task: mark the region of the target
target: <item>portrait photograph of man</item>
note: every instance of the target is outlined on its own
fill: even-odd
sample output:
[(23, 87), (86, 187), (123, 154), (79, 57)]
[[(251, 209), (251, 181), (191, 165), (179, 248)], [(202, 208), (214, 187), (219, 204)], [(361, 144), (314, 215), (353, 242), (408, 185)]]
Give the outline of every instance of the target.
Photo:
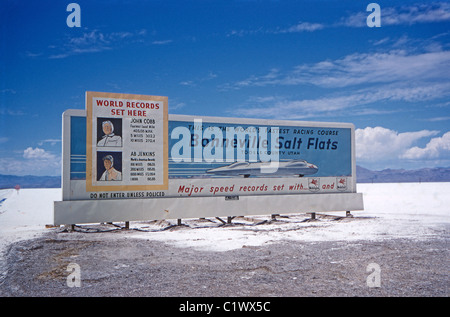
[(97, 152), (97, 181), (122, 181), (122, 152)]
[(122, 132), (122, 119), (118, 118), (97, 118), (97, 147), (122, 147), (122, 138), (121, 136)]

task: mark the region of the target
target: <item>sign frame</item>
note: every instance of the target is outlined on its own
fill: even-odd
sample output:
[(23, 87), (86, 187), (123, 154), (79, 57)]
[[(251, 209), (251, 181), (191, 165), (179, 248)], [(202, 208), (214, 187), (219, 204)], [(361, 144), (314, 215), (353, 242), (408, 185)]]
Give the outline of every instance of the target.
[(118, 221), (137, 221), (210, 217), (282, 214), (288, 214), (304, 212), (328, 212), (364, 210), (364, 206), (362, 193), (357, 193), (356, 182), (355, 142), (354, 125), (347, 123), (312, 122), (250, 119), (219, 117), (203, 117), (180, 115), (168, 115), (168, 121), (188, 121), (198, 117), (208, 122), (224, 123), (232, 121), (233, 123), (240, 124), (294, 126), (316, 126), (322, 124), (330, 128), (351, 128), (351, 174), (349, 188), (349, 192), (337, 192), (333, 193), (317, 192), (298, 194), (265, 194), (241, 196), (173, 197), (118, 199), (96, 200), (83, 199), (75, 200), (71, 198), (74, 191), (79, 190), (82, 182), (70, 180), (71, 166), (71, 117), (87, 117), (86, 110), (68, 110), (63, 113), (63, 127), (62, 200), (54, 203), (54, 225), (107, 222)]
[[(118, 93), (111, 93), (87, 91), (86, 94), (86, 113), (87, 127), (86, 150), (86, 190), (90, 192), (96, 191), (135, 190), (164, 190), (168, 188), (168, 97), (162, 96), (139, 95)], [(93, 177), (92, 173), (93, 169), (92, 162), (93, 151), (94, 151), (92, 140), (94, 131), (93, 130), (94, 109), (93, 100), (95, 98), (100, 98), (122, 100), (156, 101), (157, 101), (162, 103), (163, 121), (163, 140), (162, 144), (163, 148), (163, 184), (157, 185), (112, 185), (94, 186), (92, 181)]]

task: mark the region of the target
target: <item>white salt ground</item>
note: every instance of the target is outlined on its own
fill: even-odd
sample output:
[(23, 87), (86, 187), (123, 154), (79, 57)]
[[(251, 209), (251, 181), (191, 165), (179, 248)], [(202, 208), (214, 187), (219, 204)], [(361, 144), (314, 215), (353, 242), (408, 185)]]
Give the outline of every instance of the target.
[[(319, 217), (319, 221), (311, 222), (299, 222), (305, 219), (307, 215), (292, 216), (289, 222), (274, 222), (268, 225), (244, 228), (237, 226), (214, 229), (185, 230), (146, 234), (138, 237), (163, 241), (181, 247), (191, 247), (216, 251), (225, 251), (242, 247), (243, 245), (254, 246), (272, 243), (282, 240), (315, 241), (339, 241), (376, 240), (398, 238), (423, 239), (448, 236), (450, 225), (450, 195), (445, 194), (450, 192), (450, 183), (405, 183), (401, 184), (358, 184), (358, 192), (363, 192), (365, 211), (352, 211), (354, 218), (335, 221), (331, 218)], [(345, 216), (344, 211), (335, 213), (325, 213), (328, 215)], [(259, 217), (260, 221), (270, 217)]]
[(0, 255), (10, 243), (37, 237), (46, 232), (45, 224), (52, 224), (53, 218), (53, 202), (61, 200), (62, 194), (61, 189), (21, 189), (18, 191), (13, 189), (0, 190)]
[[(291, 215), (287, 218), (280, 217), (278, 221), (256, 226), (242, 225), (252, 223), (241, 218), (233, 220), (234, 226), (202, 228), (193, 229), (185, 227), (175, 230), (156, 232), (133, 231), (126, 234), (115, 234), (107, 238), (145, 239), (160, 241), (178, 247), (191, 247), (196, 249), (212, 251), (225, 251), (250, 246), (266, 245), (284, 240), (297, 241), (341, 241), (374, 240), (405, 238), (420, 240), (434, 238), (448, 238), (450, 223), (450, 183), (389, 183), (387, 184), (359, 184), (357, 190), (364, 195), (365, 211), (352, 211), (354, 218), (338, 220), (333, 217), (319, 216), (318, 221), (304, 222), (308, 215)], [(8, 189), (0, 191), (0, 257), (10, 243), (37, 237), (47, 232), (45, 225), (53, 222), (53, 202), (61, 199), (61, 189)], [(155, 225), (147, 222), (132, 222), (130, 227), (147, 228)], [(201, 226), (205, 223), (197, 220), (182, 220), (191, 226)], [(269, 220), (269, 216), (252, 217), (254, 221)], [(344, 212), (326, 213), (328, 215), (345, 216)]]

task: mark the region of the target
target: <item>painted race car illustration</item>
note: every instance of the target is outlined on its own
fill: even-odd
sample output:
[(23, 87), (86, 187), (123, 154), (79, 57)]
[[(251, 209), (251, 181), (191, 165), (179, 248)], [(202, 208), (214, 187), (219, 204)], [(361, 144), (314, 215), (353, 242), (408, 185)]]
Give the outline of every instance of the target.
[(223, 176), (240, 176), (246, 178), (253, 176), (254, 177), (268, 177), (291, 176), (297, 176), (302, 177), (306, 175), (311, 175), (317, 173), (318, 167), (315, 165), (304, 160), (291, 160), (285, 161), (278, 162), (278, 168), (273, 170), (269, 173), (263, 173), (262, 170), (270, 164), (266, 162), (237, 162), (230, 165), (214, 168), (206, 171), (205, 173)]

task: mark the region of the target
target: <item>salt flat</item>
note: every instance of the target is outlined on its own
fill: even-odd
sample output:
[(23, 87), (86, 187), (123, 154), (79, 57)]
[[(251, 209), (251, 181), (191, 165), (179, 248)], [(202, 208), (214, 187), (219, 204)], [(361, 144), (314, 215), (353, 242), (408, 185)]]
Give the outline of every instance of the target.
[[(58, 228), (44, 228), (52, 220), (53, 202), (61, 197), (61, 189), (0, 190), (0, 295), (7, 296), (257, 296), (448, 296), (449, 277), (445, 269), (448, 265), (448, 243), (450, 223), (450, 183), (404, 183), (400, 184), (359, 184), (358, 191), (364, 193), (365, 211), (352, 211), (353, 217), (345, 218), (345, 212), (319, 214), (313, 222), (307, 214), (282, 215), (274, 220), (269, 216), (237, 217), (227, 226), (216, 219), (183, 219), (183, 226), (175, 226), (177, 220), (130, 222), (131, 230), (123, 230), (119, 227), (95, 224), (76, 227), (76, 232), (65, 232)], [(82, 267), (84, 288), (68, 288), (65, 281), (67, 277), (66, 266), (74, 261)], [(367, 265), (374, 262), (380, 265), (382, 272), (382, 287), (373, 289), (366, 286)], [(219, 270), (228, 282), (220, 284), (217, 275)]]
[[(268, 222), (263, 226), (245, 226), (252, 223), (238, 218), (233, 221), (236, 226), (203, 226), (196, 220), (182, 220), (196, 230), (175, 230), (156, 232), (147, 232), (141, 231), (126, 235), (126, 239), (147, 239), (161, 241), (175, 246), (195, 248), (214, 251), (224, 251), (242, 247), (244, 245), (261, 245), (286, 240), (311, 241), (335, 241), (376, 240), (394, 238), (427, 239), (435, 237), (447, 237), (450, 224), (450, 183), (379, 183), (377, 184), (358, 184), (358, 192), (363, 192), (365, 211), (352, 211), (354, 218), (337, 221), (332, 217), (320, 217), (319, 221), (304, 222), (310, 216), (303, 214), (290, 214), (288, 218), (282, 217), (276, 221)], [(38, 236), (49, 230), (44, 226), (53, 222), (53, 202), (61, 199), (61, 189), (8, 189), (0, 191), (0, 249), (12, 242)], [(143, 229), (154, 228), (154, 225), (143, 222), (132, 222), (130, 226)], [(269, 216), (252, 217), (254, 222), (271, 220)], [(325, 215), (344, 216), (344, 212), (334, 212)], [(174, 219), (165, 224), (175, 223)]]

